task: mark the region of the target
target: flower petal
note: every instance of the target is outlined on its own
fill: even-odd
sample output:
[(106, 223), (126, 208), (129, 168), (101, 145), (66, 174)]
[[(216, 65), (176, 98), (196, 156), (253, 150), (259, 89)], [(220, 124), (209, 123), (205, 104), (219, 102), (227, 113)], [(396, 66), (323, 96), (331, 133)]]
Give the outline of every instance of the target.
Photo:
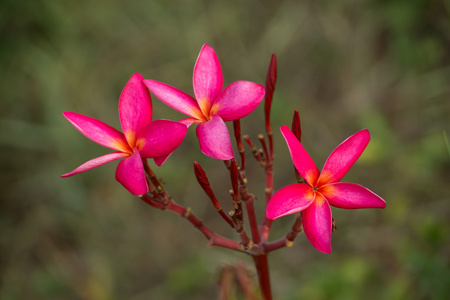
[(384, 200), (380, 197), (368, 189), (360, 185), (352, 183), (333, 183), (324, 186), (320, 188), (319, 192), (323, 194), (328, 201), (330, 205), (337, 207), (346, 209), (369, 208), (385, 208), (386, 204)]
[(325, 163), (320, 175), (318, 182), (318, 186), (340, 181), (360, 156), (366, 147), (370, 139), (370, 134), (367, 129), (363, 129), (345, 140), (332, 152)]
[(122, 91), (119, 102), (119, 115), (123, 131), (124, 134), (131, 148), (135, 147), (136, 140), (142, 129), (148, 124), (149, 124), (152, 118), (152, 107), (150, 94), (143, 82), (143, 77), (136, 72), (130, 79)]
[(186, 125), (176, 122), (168, 120), (156, 120), (147, 125), (144, 129), (138, 139), (137, 146), (139, 150), (141, 157), (146, 158), (153, 158), (166, 155), (172, 153), (181, 143), (186, 135), (187, 129)]
[(210, 157), (222, 160), (228, 160), (234, 157), (234, 153), (232, 147), (230, 138), (227, 126), (224, 122), (219, 116), (214, 115), (211, 120), (205, 123), (199, 124), (196, 130), (197, 136), (199, 140), (201, 152)]
[[(193, 123), (200, 123), (201, 121), (197, 119), (191, 118), (187, 118), (179, 121), (178, 122), (187, 126), (188, 129)], [(154, 158), (155, 164), (159, 166), (160, 166), (169, 158), (172, 153), (169, 153), (169, 154), (157, 157)]]
[(77, 113), (65, 111), (63, 114), (73, 126), (89, 139), (103, 146), (116, 150), (123, 152), (131, 152), (131, 148), (129, 147), (127, 142), (123, 134), (114, 128), (99, 120), (83, 115)]
[(124, 186), (128, 191), (134, 195), (140, 195), (144, 194), (148, 191), (148, 187), (145, 174), (144, 168), (141, 157), (136, 148), (133, 155), (127, 158), (122, 160), (117, 167), (115, 176), (116, 180)]
[(185, 125), (189, 128), (192, 124), (197, 123), (202, 123), (202, 121), (197, 119), (191, 118), (187, 118), (185, 119), (179, 120), (178, 122)]
[(332, 216), (331, 209), (328, 203), (325, 199), (320, 193), (316, 193), (316, 197), (314, 203), (304, 210), (302, 216), (304, 230), (306, 236), (312, 245), (318, 250), (325, 253), (331, 253), (331, 240), (332, 220)]
[(314, 201), (315, 194), (312, 189), (309, 185), (305, 184), (298, 183), (289, 185), (282, 188), (275, 193), (269, 201), (266, 210), (266, 214), (269, 219), (275, 219), (287, 215), (295, 213), (302, 211), (311, 205)]
[(180, 90), (166, 84), (153, 80), (144, 80), (144, 83), (151, 92), (159, 99), (164, 103), (174, 109), (180, 112), (197, 119), (202, 119), (206, 120), (197, 103), (195, 99), (189, 95)]
[(211, 114), (217, 114), (221, 116), (224, 121), (230, 121), (242, 118), (249, 114), (257, 107), (264, 97), (265, 91), (264, 86), (250, 81), (236, 81), (225, 88), (215, 101), (211, 110)]
[(197, 59), (194, 69), (193, 76), (193, 83), (194, 93), (198, 103), (203, 113), (208, 116), (211, 108), (211, 106), (216, 98), (222, 90), (223, 86), (223, 79), (221, 66), (217, 56), (213, 48), (206, 44), (202, 48)]
[(304, 148), (300, 142), (286, 125), (283, 125), (280, 129), (282, 134), (286, 141), (294, 164), (296, 168), (309, 185), (314, 186), (316, 183), (319, 176), (319, 171), (314, 162)]
[(170, 156), (173, 153), (169, 153), (169, 154), (162, 156), (156, 157), (155, 156), (154, 161), (157, 166), (161, 166)]
[(110, 153), (90, 160), (76, 168), (76, 169), (68, 173), (61, 175), (61, 177), (67, 177), (75, 175), (92, 169), (110, 162), (124, 157), (127, 157), (128, 155), (127, 153), (119, 152), (113, 152), (115, 153)]

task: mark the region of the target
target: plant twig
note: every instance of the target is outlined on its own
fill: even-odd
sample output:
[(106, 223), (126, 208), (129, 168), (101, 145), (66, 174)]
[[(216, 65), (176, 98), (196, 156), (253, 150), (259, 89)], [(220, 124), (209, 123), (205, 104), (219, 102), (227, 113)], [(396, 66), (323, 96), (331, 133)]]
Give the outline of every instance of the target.
[(194, 172), (197, 180), (200, 185), (204, 191), (211, 201), (216, 210), (222, 218), (223, 219), (233, 228), (234, 227), (233, 223), (230, 218), (226, 215), (222, 208), (220, 203), (215, 196), (213, 192), (206, 174), (203, 169), (198, 162), (194, 161)]
[(169, 196), (158, 179), (153, 171), (150, 167), (148, 163), (147, 159), (142, 159), (144, 166), (145, 171), (149, 177), (150, 181), (155, 187), (157, 190), (158, 194), (162, 196), (164, 201), (164, 202), (168, 202), (170, 197)]
[(233, 198), (233, 205), (235, 206), (236, 216), (239, 221), (243, 223), (244, 222), (242, 210), (242, 205), (241, 198), (239, 192), (239, 174), (236, 163), (234, 159), (233, 159), (229, 162), (231, 162), (230, 171), (230, 177), (232, 185), (232, 191), (230, 191), (230, 193)]
[(270, 154), (263, 134), (259, 134), (258, 136), (258, 140), (259, 140), (263, 148), (264, 158), (266, 162), (270, 161)]
[(242, 186), (241, 185), (240, 190), (241, 197), (244, 202), (247, 213), (247, 214), (252, 235), (252, 240), (253, 238), (254, 243), (259, 244), (261, 241), (260, 233), (259, 232), (258, 223), (256, 217), (254, 203), (255, 196), (253, 194), (249, 194), (246, 186)]
[[(233, 250), (246, 253), (246, 251), (241, 247), (239, 242), (237, 241), (226, 238), (217, 234), (211, 230), (193, 213), (189, 207), (184, 207), (178, 204), (171, 199), (170, 201), (164, 204), (160, 209), (165, 210), (169, 210), (180, 216), (184, 218), (188, 221), (199, 231), (207, 238), (210, 246), (216, 246)], [(145, 203), (150, 204), (152, 201), (151, 197), (148, 193), (140, 196), (140, 197)]]
[[(273, 98), (277, 77), (277, 62), (276, 55), (272, 53), (272, 55), (267, 74), (265, 84), (265, 104), (264, 108), (265, 112), (265, 125), (269, 143), (269, 151), (265, 150), (268, 154), (266, 154), (265, 175), (265, 203), (264, 212), (266, 209), (269, 201), (272, 196), (273, 192), (273, 160), (274, 156), (273, 139), (273, 134), (271, 122), (270, 117)], [(268, 239), (270, 233), (270, 229), (273, 222), (273, 220), (268, 219), (264, 213), (264, 217), (261, 226), (261, 236), (263, 241), (266, 242)]]
[(265, 162), (261, 157), (261, 155), (259, 151), (250, 139), (251, 138), (247, 135), (244, 135), (243, 137), (244, 139), (250, 147), (252, 151), (253, 155), (258, 162), (261, 166), (265, 166)]
[(301, 213), (297, 213), (294, 223), (292, 226), (290, 231), (282, 238), (264, 245), (264, 252), (268, 253), (269, 252), (285, 247), (291, 247), (293, 244), (293, 242), (297, 235), (303, 231), (302, 222), (302, 217)]
[(241, 135), (240, 119), (233, 121), (234, 136), (235, 136), (237, 146), (240, 156), (241, 160), (241, 164), (240, 169), (243, 171), (245, 171), (245, 150), (242, 142)]

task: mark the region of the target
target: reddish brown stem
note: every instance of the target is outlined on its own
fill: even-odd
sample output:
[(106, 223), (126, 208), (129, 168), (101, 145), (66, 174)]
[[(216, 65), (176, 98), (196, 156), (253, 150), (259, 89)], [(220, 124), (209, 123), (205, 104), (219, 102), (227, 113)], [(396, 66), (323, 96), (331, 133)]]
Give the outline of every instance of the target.
[(264, 166), (265, 164), (265, 163), (262, 159), (259, 151), (250, 139), (251, 138), (247, 135), (244, 135), (244, 139), (250, 147), (255, 158), (259, 163), (260, 165)]
[[(265, 211), (269, 201), (272, 196), (273, 192), (273, 160), (274, 156), (273, 141), (273, 135), (271, 122), (270, 117), (271, 112), (271, 108), (277, 77), (277, 62), (276, 55), (272, 54), (271, 60), (269, 66), (266, 78), (265, 87), (265, 120), (266, 130), (268, 138), (269, 144), (269, 151), (265, 150), (265, 151), (270, 153), (266, 155), (265, 176)], [(263, 241), (266, 242), (268, 239), (270, 233), (270, 229), (273, 222), (273, 220), (268, 219), (264, 213), (264, 217), (261, 226), (261, 236)]]
[[(245, 250), (240, 247), (240, 242), (236, 241), (226, 238), (217, 234), (208, 228), (199, 218), (194, 215), (189, 207), (184, 207), (178, 204), (172, 200), (168, 201), (170, 202), (164, 204), (160, 209), (165, 210), (163, 209), (169, 210), (188, 220), (191, 224), (207, 238), (209, 242), (209, 245), (214, 246), (222, 247), (241, 252), (245, 252)], [(152, 201), (150, 194), (145, 194), (140, 196), (142, 200), (148, 204)]]
[(272, 300), (271, 286), (270, 281), (269, 267), (268, 262), (268, 258), (266, 254), (261, 255), (253, 256), (252, 256), (256, 269), (258, 277), (258, 280), (261, 292), (264, 300)]
[(235, 225), (235, 229), (238, 234), (239, 234), (241, 242), (242, 248), (242, 250), (247, 250), (253, 247), (253, 243), (248, 236), (246, 232), (242, 222), (236, 217), (236, 213), (234, 211), (230, 211), (229, 214)]
[(162, 200), (157, 198), (157, 195), (152, 197), (147, 194), (145, 194), (141, 196), (141, 198), (142, 200), (151, 206), (160, 209), (165, 209), (165, 206)]
[[(268, 203), (272, 196), (273, 192), (273, 153), (271, 153), (266, 162), (265, 167), (265, 211), (267, 207)], [(270, 229), (273, 222), (273, 220), (268, 219), (266, 215), (264, 213), (263, 223), (262, 221), (261, 230), (261, 236), (263, 241), (266, 242), (268, 239), (270, 233)]]
[(164, 201), (164, 200), (161, 195), (157, 192), (154, 186), (150, 181), (146, 175), (146, 179), (149, 190), (149, 193), (151, 193), (154, 199), (155, 198), (159, 203), (163, 203)]
[[(271, 159), (266, 165), (265, 170), (265, 211), (267, 207), (268, 203), (272, 196), (273, 192), (273, 163)], [(268, 239), (270, 233), (270, 229), (273, 222), (273, 220), (268, 219), (264, 212), (264, 216), (263, 221), (261, 227), (261, 236), (263, 241), (266, 242)]]
[(238, 172), (236, 163), (234, 159), (233, 159), (229, 162), (231, 163), (230, 170), (230, 175), (232, 186), (232, 193), (229, 193), (232, 195), (235, 206), (236, 216), (237, 217), (239, 221), (243, 223), (244, 219), (243, 220), (242, 207), (241, 198), (239, 192), (239, 172)]
[(268, 253), (269, 252), (285, 247), (291, 247), (293, 244), (293, 242), (297, 235), (303, 231), (302, 224), (302, 218), (301, 213), (298, 213), (290, 231), (282, 238), (272, 242), (264, 245), (264, 252)]
[(144, 166), (145, 171), (149, 177), (150, 181), (154, 186), (157, 190), (158, 194), (160, 194), (163, 198), (165, 202), (168, 202), (170, 197), (164, 189), (162, 185), (159, 181), (152, 169), (150, 167), (148, 163), (147, 159), (142, 159)]
[(229, 190), (229, 192), (232, 198), (234, 210), (234, 215), (241, 224), (244, 224), (244, 218), (242, 206), (242, 202), (240, 199), (240, 198), (239, 194), (236, 195), (233, 190)]
[(241, 161), (241, 166), (240, 168), (243, 172), (245, 169), (245, 152), (241, 137), (241, 132), (240, 123), (240, 119), (233, 121), (233, 125), (234, 133), (237, 145), (238, 150), (240, 155)]
[(259, 140), (263, 148), (265, 158), (266, 162), (270, 161), (270, 154), (263, 134), (259, 134), (258, 137)]
[(239, 176), (236, 163), (234, 159), (232, 159), (230, 163), (231, 163), (230, 168), (230, 177), (232, 185), (233, 192), (236, 194), (238, 194), (238, 188), (239, 184), (238, 180)]
[(261, 241), (261, 239), (258, 227), (258, 223), (256, 217), (254, 205), (254, 200), (255, 196), (253, 194), (249, 194), (247, 189), (246, 186), (241, 186), (240, 192), (242, 200), (244, 201), (249, 221), (250, 229), (252, 234), (252, 238), (255, 244), (259, 244)]

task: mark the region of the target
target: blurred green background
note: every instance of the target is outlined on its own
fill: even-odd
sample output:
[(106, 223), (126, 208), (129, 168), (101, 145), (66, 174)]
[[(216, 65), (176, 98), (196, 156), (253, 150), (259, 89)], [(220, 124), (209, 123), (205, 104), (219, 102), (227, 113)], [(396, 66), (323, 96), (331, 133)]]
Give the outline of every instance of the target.
[[(278, 80), (273, 107), (273, 123), (275, 134), (275, 190), (295, 181), (286, 145), (280, 138), (278, 127), (290, 123), (294, 109), (299, 109), (302, 121), (304, 144), (320, 168), (328, 155), (341, 141), (362, 128), (370, 129), (372, 139), (366, 151), (344, 180), (364, 185), (383, 197), (388, 204), (385, 210), (332, 210), (339, 229), (332, 236), (333, 251), (329, 256), (316, 251), (301, 233), (292, 247), (270, 254), (274, 299), (450, 299), (450, 150), (449, 146), (450, 124), (450, 0), (439, 0), (241, 1), (21, 1), (3, 0), (0, 4), (1, 133), (0, 272), (0, 299), (216, 299), (221, 267), (243, 261), (253, 270), (250, 258), (224, 249), (208, 247), (205, 239), (184, 220), (173, 214), (148, 207), (114, 180), (115, 163), (66, 179), (58, 177), (84, 162), (110, 151), (82, 137), (61, 115), (68, 110), (92, 116), (119, 128), (117, 105), (121, 89), (134, 72), (171, 84), (192, 94), (192, 70), (201, 46), (206, 42), (215, 49), (222, 64), (225, 84), (242, 79), (263, 83), (272, 52), (278, 56)], [(165, 179), (167, 189), (178, 202), (188, 206), (213, 229), (224, 235), (236, 237), (220, 219), (195, 180), (192, 169), (194, 159), (202, 164), (225, 208), (230, 209), (228, 176), (222, 163), (200, 154), (195, 134), (191, 128), (183, 144), (156, 173)], [(258, 211), (262, 216), (263, 173), (248, 155), (250, 190), (259, 196)], [(243, 132), (251, 134), (254, 140), (263, 129), (263, 110), (261, 106), (242, 122)], [(182, 119), (182, 115), (169, 109), (153, 98), (154, 118)], [(272, 239), (280, 237), (290, 228), (293, 218), (286, 217), (274, 223)]]

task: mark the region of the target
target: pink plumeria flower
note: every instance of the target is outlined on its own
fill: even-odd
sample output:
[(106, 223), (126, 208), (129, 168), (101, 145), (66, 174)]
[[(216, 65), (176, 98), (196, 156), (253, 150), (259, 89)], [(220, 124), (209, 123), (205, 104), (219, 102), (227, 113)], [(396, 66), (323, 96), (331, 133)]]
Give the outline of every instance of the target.
[(232, 83), (223, 90), (223, 80), (221, 66), (214, 50), (210, 46), (205, 44), (200, 51), (193, 73), (193, 86), (195, 99), (182, 91), (163, 83), (153, 80), (144, 80), (144, 84), (164, 103), (176, 110), (191, 117), (180, 121), (188, 126), (194, 123), (199, 123), (196, 131), (201, 151), (206, 155), (216, 159), (227, 160), (234, 157), (229, 133), (225, 122), (239, 119), (245, 117), (255, 109), (264, 97), (264, 87), (259, 84), (247, 81), (237, 81)]
[(289, 185), (277, 191), (269, 201), (266, 212), (268, 218), (273, 219), (303, 211), (303, 225), (306, 237), (317, 250), (326, 253), (331, 253), (331, 247), (332, 215), (330, 205), (340, 208), (350, 209), (363, 208), (384, 208), (386, 204), (382, 198), (366, 188), (356, 184), (339, 182), (363, 152), (370, 139), (369, 131), (365, 129), (354, 134), (339, 145), (329, 156), (321, 172), (318, 169), (302, 145), (286, 125), (281, 127), (281, 131), (287, 143), (294, 165), (306, 182)]
[(152, 120), (152, 107), (150, 93), (143, 83), (143, 77), (136, 72), (131, 78), (122, 91), (119, 102), (119, 116), (124, 134), (109, 125), (96, 119), (73, 112), (64, 112), (64, 116), (86, 137), (99, 144), (118, 151), (90, 160), (74, 170), (61, 176), (68, 177), (92, 169), (118, 159), (123, 159), (118, 165), (115, 177), (125, 188), (135, 195), (141, 195), (146, 193), (148, 189), (142, 158), (154, 158), (157, 165), (161, 165), (172, 151), (177, 148), (185, 137), (187, 129), (186, 125), (168, 120)]

